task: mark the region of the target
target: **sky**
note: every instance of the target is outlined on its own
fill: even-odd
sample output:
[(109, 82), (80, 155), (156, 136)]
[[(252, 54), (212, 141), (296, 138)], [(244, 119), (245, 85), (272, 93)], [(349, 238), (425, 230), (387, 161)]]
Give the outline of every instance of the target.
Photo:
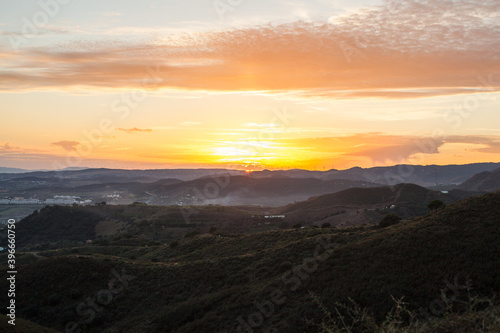
[(133, 169), (178, 168), (290, 169), (328, 170), (403, 164), (461, 164), (481, 162), (500, 162), (500, 5), (497, 0), (192, 0), (85, 0), (2, 0), (0, 6), (0, 166), (30, 169), (60, 169), (70, 167), (99, 167)]

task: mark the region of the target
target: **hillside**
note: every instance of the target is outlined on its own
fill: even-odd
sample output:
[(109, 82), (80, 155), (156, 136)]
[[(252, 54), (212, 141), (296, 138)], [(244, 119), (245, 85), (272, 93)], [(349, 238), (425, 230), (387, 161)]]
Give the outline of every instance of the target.
[(278, 212), (286, 215), (289, 221), (319, 224), (326, 223), (333, 225), (358, 225), (364, 223), (377, 223), (386, 213), (393, 213), (405, 218), (423, 215), (428, 212), (428, 203), (434, 200), (440, 200), (447, 204), (472, 196), (474, 193), (455, 190), (445, 193), (434, 191), (412, 184), (399, 184), (392, 187), (388, 186), (369, 188), (353, 188), (331, 194), (314, 197), (308, 200), (284, 207)]
[[(36, 250), (80, 245), (89, 240), (95, 241), (118, 235), (127, 235), (133, 237), (141, 244), (146, 244), (152, 241), (164, 243), (183, 237), (187, 232), (207, 232), (212, 228), (217, 228), (218, 232), (231, 234), (256, 232), (277, 229), (276, 221), (266, 225), (260, 225), (253, 219), (251, 215), (261, 215), (267, 213), (266, 208), (254, 207), (233, 207), (211, 206), (184, 207), (174, 206), (151, 206), (140, 204), (130, 205), (62, 206), (48, 206), (33, 213), (16, 224), (18, 237), (17, 246), (26, 247)], [(0, 246), (6, 247), (7, 243), (6, 235), (0, 234)]]
[[(422, 310), (429, 312), (440, 298), (443, 289), (456, 318), (443, 310), (431, 312), (444, 328), (413, 330), (420, 332), (473, 332), (484, 326), (491, 332), (498, 328), (498, 313), (492, 322), (483, 319), (484, 302), (474, 309), (475, 316), (459, 315), (466, 310), (460, 302), (468, 300), (469, 295), (489, 296), (500, 291), (500, 192), (467, 199), (451, 205), (440, 211), (418, 218), (407, 220), (388, 228), (313, 228), (272, 231), (247, 235), (221, 236), (206, 234), (180, 240), (176, 246), (139, 246), (127, 243), (127, 238), (118, 238), (105, 245), (93, 245), (20, 255), (22, 278), (18, 282), (19, 316), (61, 331), (68, 322), (89, 319), (89, 312), (76, 313), (75, 309), (87, 297), (101, 295), (116, 273), (126, 277), (126, 285), (104, 305), (99, 305), (96, 317), (79, 324), (88, 332), (227, 332), (246, 331), (249, 315), (255, 332), (317, 332), (322, 321), (331, 326), (337, 318), (335, 307), (347, 316), (343, 318), (349, 324), (349, 317), (337, 304), (349, 304), (351, 299), (375, 321), (358, 321), (353, 332), (373, 332), (373, 325), (379, 325), (395, 305), (394, 300), (403, 297), (407, 308), (414, 313), (419, 322), (411, 321), (411, 325), (422, 327), (429, 319)], [(334, 314), (330, 320), (311, 297), (312, 292), (324, 308)], [(7, 257), (2, 254), (0, 262), (4, 265)], [(0, 296), (4, 304), (6, 295)]]
[(483, 172), (476, 175), (472, 177), (458, 187), (458, 188), (466, 191), (487, 192), (491, 192), (500, 190), (500, 168), (490, 172)]
[(215, 180), (211, 177), (163, 186), (150, 186), (149, 191), (153, 196), (147, 203), (159, 205), (165, 205), (178, 203), (195, 205), (208, 204), (233, 205), (260, 205), (270, 207), (276, 207), (285, 205), (291, 202), (305, 200), (312, 196), (336, 192), (353, 187), (371, 187), (376, 185), (368, 182), (345, 180), (333, 180), (325, 181), (313, 178), (292, 178), (279, 176), (266, 178), (258, 178), (250, 176), (233, 176), (229, 177), (221, 177)]

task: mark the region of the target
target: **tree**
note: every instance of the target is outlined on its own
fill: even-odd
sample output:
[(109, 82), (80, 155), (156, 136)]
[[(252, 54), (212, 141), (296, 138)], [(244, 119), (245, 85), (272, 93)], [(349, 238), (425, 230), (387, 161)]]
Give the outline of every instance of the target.
[(446, 205), (445, 205), (443, 201), (439, 200), (435, 200), (433, 201), (432, 201), (428, 204), (428, 208), (433, 211), (438, 211), (436, 210), (444, 209)]
[(379, 227), (384, 228), (389, 226), (394, 225), (400, 222), (402, 218), (397, 215), (393, 214), (388, 214), (382, 218), (379, 222)]

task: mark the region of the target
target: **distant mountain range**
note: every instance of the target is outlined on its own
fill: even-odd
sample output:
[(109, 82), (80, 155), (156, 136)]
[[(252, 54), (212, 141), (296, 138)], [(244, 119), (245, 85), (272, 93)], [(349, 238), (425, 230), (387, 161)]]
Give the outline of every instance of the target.
[(443, 190), (459, 189), (464, 191), (485, 192), (500, 189), (498, 178), (500, 163), (477, 163), (479, 164), (436, 166), (416, 166), (404, 165), (370, 168), (354, 168), (346, 170), (312, 171), (295, 169), (291, 170), (266, 170), (247, 173), (241, 170), (211, 169), (122, 170), (118, 169), (92, 169), (49, 171), (40, 171), (20, 173), (0, 173), (0, 197), (8, 198), (19, 197), (39, 199), (43, 201), (56, 195), (76, 196), (96, 202), (104, 201), (114, 204), (127, 204), (138, 201), (154, 205), (198, 205), (209, 204), (232, 205), (258, 205), (272, 207), (283, 206), (325, 194), (334, 193), (352, 188), (365, 188), (385, 186), (406, 183)]
[[(255, 178), (314, 178), (324, 180), (340, 179), (369, 182), (387, 185), (392, 185), (400, 183), (412, 183), (422, 186), (433, 186), (437, 184), (456, 185), (463, 183), (471, 177), (482, 172), (490, 172), (500, 167), (500, 163), (476, 163), (463, 165), (432, 165), (424, 166), (400, 165), (385, 167), (363, 168), (357, 167), (345, 170), (312, 171), (298, 169), (253, 171), (250, 175)], [(163, 169), (141, 170), (104, 169), (81, 168), (77, 170), (68, 169), (55, 171), (35, 171), (7, 168), (0, 168), (0, 180), (20, 177), (12, 172), (24, 173), (24, 176), (31, 176), (43, 178), (54, 178), (66, 180), (76, 179), (102, 183), (111, 182), (151, 182), (167, 178), (173, 178), (185, 181), (222, 174), (239, 175), (246, 175), (245, 171), (239, 170), (217, 169)]]
[(0, 167), (0, 173), (24, 173), (31, 172), (34, 170), (28, 170), (16, 168)]
[(500, 167), (500, 163), (474, 163), (476, 164), (456, 165), (432, 165), (424, 166), (400, 165), (385, 167), (364, 168), (356, 167), (350, 169), (344, 170), (314, 171), (300, 170), (287, 170), (271, 171), (267, 170), (254, 172), (251, 174), (255, 177), (272, 177), (281, 176), (295, 178), (316, 178), (325, 180), (334, 179), (344, 179), (362, 181), (387, 185), (393, 185), (401, 183), (413, 183), (421, 186), (450, 185), (457, 185), (463, 183), (471, 177), (479, 173), (487, 171), (492, 171)]

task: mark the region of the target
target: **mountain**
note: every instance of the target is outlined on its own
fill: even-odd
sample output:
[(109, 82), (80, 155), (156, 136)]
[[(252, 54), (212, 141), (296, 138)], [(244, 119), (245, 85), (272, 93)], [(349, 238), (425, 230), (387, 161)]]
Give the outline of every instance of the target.
[[(484, 299), (500, 292), (500, 192), (470, 198), (448, 205), (445, 209), (387, 227), (289, 229), (239, 235), (202, 234), (181, 239), (169, 246), (157, 244), (137, 244), (135, 238), (125, 234), (117, 234), (93, 245), (30, 253), (18, 249), (16, 258), (22, 267), (22, 278), (17, 280), (16, 296), (17, 316), (59, 331), (72, 324), (86, 332), (252, 332), (318, 332), (321, 327), (354, 326), (353, 332), (391, 331), (404, 332), (498, 332), (500, 314), (498, 304)], [(0, 269), (7, 270), (7, 254), (1, 254)], [(7, 304), (7, 293), (1, 293), (0, 302)], [(0, 288), (8, 290), (6, 278), (1, 280)]]
[(247, 173), (241, 170), (211, 169), (122, 170), (118, 169), (89, 169), (29, 172), (20, 174), (0, 173), (0, 192), (4, 198), (22, 197), (45, 200), (56, 196), (78, 196), (83, 200), (98, 202), (105, 201), (112, 204), (129, 204), (138, 201), (158, 205), (180, 205), (207, 204), (236, 205), (257, 205), (278, 207), (324, 194), (333, 193), (353, 187), (371, 187), (401, 183), (414, 183), (421, 186), (431, 186), (435, 189), (450, 190), (479, 172), (490, 172), (500, 167), (498, 163), (481, 163), (479, 164), (439, 166), (400, 166), (369, 168), (354, 168), (346, 170), (312, 171), (295, 169), (291, 170), (266, 170)]
[[(63, 181), (73, 181), (81, 183), (86, 182), (86, 184), (97, 183), (126, 182), (152, 182), (163, 179), (170, 178), (178, 179), (186, 181), (208, 176), (224, 174), (237, 175), (243, 175), (245, 171), (221, 169), (169, 169), (137, 170), (107, 169), (104, 168), (97, 169), (83, 168), (85, 169), (71, 170), (44, 171), (29, 172), (23, 175), (51, 179), (57, 179)], [(19, 176), (12, 174), (0, 174), (0, 180), (16, 179)]]
[(500, 168), (490, 172), (483, 172), (476, 175), (472, 177), (462, 184), (457, 187), (463, 190), (469, 191), (484, 192), (491, 192), (500, 190)]
[(433, 165), (424, 166), (416, 165), (400, 165), (385, 167), (362, 168), (356, 167), (345, 170), (311, 171), (294, 169), (295, 170), (287, 170), (271, 171), (267, 170), (254, 172), (251, 174), (256, 177), (268, 177), (273, 174), (295, 178), (316, 178), (324, 180), (337, 179), (341, 179), (363, 181), (385, 185), (393, 185), (401, 183), (411, 183), (427, 187), (441, 184), (448, 185), (457, 185), (462, 183), (474, 175), (481, 172), (487, 171), (491, 171), (500, 167), (500, 163), (474, 163), (476, 164), (458, 165), (443, 165), (445, 166)]
[(306, 201), (289, 205), (280, 210), (279, 214), (285, 214), (288, 221), (311, 223), (318, 225), (325, 223), (342, 226), (366, 223), (375, 223), (388, 213), (393, 213), (403, 218), (407, 218), (426, 214), (429, 210), (427, 206), (432, 200), (440, 200), (447, 204), (472, 196), (473, 192), (454, 190), (445, 193), (434, 191), (412, 184), (399, 184), (392, 187), (390, 186), (369, 188), (353, 188), (331, 194), (311, 198)]
[(21, 173), (25, 173), (32, 172), (32, 170), (28, 170), (16, 168), (14, 168), (0, 167), (0, 173), (16, 174)]

